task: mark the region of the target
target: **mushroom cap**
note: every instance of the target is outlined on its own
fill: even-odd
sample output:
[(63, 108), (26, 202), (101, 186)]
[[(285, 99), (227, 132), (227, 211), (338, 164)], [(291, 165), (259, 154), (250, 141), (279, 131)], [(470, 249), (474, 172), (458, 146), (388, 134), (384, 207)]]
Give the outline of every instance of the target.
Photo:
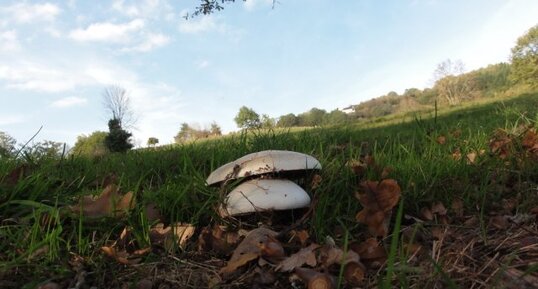
[(269, 210), (287, 210), (308, 207), (311, 201), (310, 196), (299, 186), (295, 183), (289, 180), (277, 179), (252, 179), (241, 184), (228, 194), (223, 205), (219, 210), (221, 217), (238, 215)]
[(232, 162), (226, 164), (213, 171), (209, 176), (206, 181), (209, 186), (219, 184), (227, 180), (234, 180), (239, 178), (270, 173), (290, 171), (317, 170), (321, 169), (321, 165), (319, 161), (313, 157), (309, 155), (297, 152), (280, 150), (267, 150), (246, 155)]

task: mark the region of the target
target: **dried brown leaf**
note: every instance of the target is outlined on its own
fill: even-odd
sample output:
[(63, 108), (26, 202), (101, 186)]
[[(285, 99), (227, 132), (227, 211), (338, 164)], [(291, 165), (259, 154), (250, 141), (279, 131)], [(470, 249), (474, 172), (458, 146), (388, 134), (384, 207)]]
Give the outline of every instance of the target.
[(361, 223), (366, 224), (370, 233), (374, 236), (386, 236), (388, 232), (388, 221), (390, 218), (390, 212), (374, 211), (365, 208), (359, 212), (356, 216), (356, 220)]
[(427, 207), (423, 207), (420, 211), (421, 217), (423, 220), (432, 221), (434, 218), (434, 216), (431, 210)]
[(251, 261), (255, 260), (262, 255), (262, 249), (265, 247), (261, 246), (268, 243), (274, 243), (270, 246), (274, 246), (275, 238), (277, 234), (276, 232), (269, 229), (263, 228), (258, 228), (251, 231), (247, 234), (245, 238), (238, 246), (233, 253), (229, 261), (225, 267), (221, 269), (221, 273), (225, 275), (235, 272), (238, 268), (247, 264)]
[(527, 149), (527, 150), (535, 148), (538, 146), (538, 135), (534, 129), (529, 129), (525, 134), (522, 140), (522, 144), (523, 148)]
[(380, 268), (387, 260), (387, 254), (385, 250), (382, 245), (378, 242), (376, 238), (370, 238), (360, 243), (354, 243), (350, 244), (350, 249), (354, 251), (359, 255), (361, 260), (368, 268), (375, 269)]
[(409, 256), (417, 255), (420, 254), (423, 246), (419, 244), (415, 243), (405, 243), (403, 247), (404, 253)]
[(297, 242), (298, 243), (302, 246), (305, 246), (310, 236), (307, 230), (293, 230), (290, 232), (291, 236), (289, 242), (289, 243), (293, 242)]
[(476, 159), (478, 155), (478, 153), (473, 151), (474, 152), (471, 152), (466, 155), (467, 163), (468, 164), (474, 164), (476, 161)]
[(492, 228), (500, 230), (504, 230), (508, 229), (509, 225), (510, 225), (509, 222), (508, 218), (505, 216), (494, 216), (489, 219), (489, 224), (490, 228)]
[(224, 275), (230, 274), (234, 272), (239, 268), (259, 258), (259, 254), (257, 253), (252, 252), (248, 252), (243, 254), (242, 254), (232, 260), (229, 261), (226, 266), (221, 269), (220, 273)]
[(311, 184), (311, 188), (312, 190), (316, 190), (320, 185), (322, 181), (322, 179), (321, 175), (317, 174), (315, 174), (312, 179)]
[(314, 268), (317, 264), (316, 255), (314, 251), (321, 246), (317, 244), (311, 244), (309, 247), (303, 248), (298, 252), (294, 254), (280, 262), (276, 268), (276, 271), (280, 271), (287, 272), (293, 271), (295, 268), (300, 267), (306, 264)]
[(118, 263), (126, 265), (135, 264), (139, 263), (141, 260), (138, 258), (128, 258), (131, 256), (125, 251), (117, 251), (114, 247), (104, 246), (100, 248), (107, 256), (117, 261)]
[(351, 168), (355, 175), (359, 177), (363, 177), (365, 175), (368, 168), (367, 164), (362, 162), (358, 160), (352, 160), (347, 162), (347, 166)]
[(195, 231), (195, 227), (191, 224), (179, 223), (173, 223), (166, 227), (161, 222), (152, 227), (149, 233), (151, 242), (154, 244), (159, 244), (164, 246), (168, 251), (173, 250), (177, 244), (181, 248), (185, 248), (187, 242), (193, 235)]
[(127, 211), (135, 207), (133, 193), (129, 192), (122, 196), (119, 194), (117, 186), (113, 185), (108, 185), (103, 191), (99, 197), (95, 198), (88, 196), (82, 197), (78, 205), (71, 206), (70, 210), (77, 214), (82, 213), (83, 216), (89, 218), (94, 218), (116, 216), (122, 216)]
[(464, 213), (464, 205), (463, 201), (459, 198), (455, 198), (452, 202), (451, 208), (456, 216), (459, 218), (463, 217)]
[(451, 134), (454, 138), (458, 138), (460, 137), (462, 133), (461, 129), (457, 129), (453, 131), (452, 130)]
[(361, 183), (361, 187), (364, 193), (359, 193), (356, 195), (363, 207), (370, 209), (372, 211), (384, 211), (382, 212), (390, 211), (398, 203), (401, 192), (401, 190), (397, 182), (393, 179), (385, 179), (380, 182), (374, 181), (365, 181)]
[(139, 281), (138, 281), (136, 285), (136, 289), (152, 289), (153, 287), (153, 282), (151, 280), (147, 279), (143, 279)]
[(441, 216), (443, 216), (447, 214), (447, 210), (443, 204), (442, 202), (435, 202), (432, 204), (431, 211), (433, 214), (437, 214)]
[(57, 283), (53, 282), (49, 282), (47, 283), (46, 283), (42, 285), (41, 285), (36, 289), (59, 289), (63, 288)]
[(146, 217), (150, 223), (157, 222), (155, 221), (163, 222), (164, 220), (164, 218), (160, 212), (156, 204), (150, 203), (145, 206), (145, 211)]
[(452, 159), (456, 160), (457, 161), (461, 160), (462, 156), (461, 152), (459, 148), (456, 148), (452, 154)]
[(500, 130), (498, 130), (490, 141), (489, 145), (491, 152), (499, 156), (499, 158), (504, 159), (508, 156), (509, 156), (512, 148), (512, 140), (508, 134), (504, 131)]
[(354, 250), (349, 250), (345, 252), (340, 248), (328, 245), (326, 245), (319, 249), (318, 263), (322, 265), (327, 268), (333, 264), (337, 264), (344, 265), (350, 262), (355, 262), (359, 263), (359, 256)]
[(389, 166), (385, 167), (384, 167), (381, 173), (381, 179), (386, 179), (390, 174), (393, 170), (393, 168)]

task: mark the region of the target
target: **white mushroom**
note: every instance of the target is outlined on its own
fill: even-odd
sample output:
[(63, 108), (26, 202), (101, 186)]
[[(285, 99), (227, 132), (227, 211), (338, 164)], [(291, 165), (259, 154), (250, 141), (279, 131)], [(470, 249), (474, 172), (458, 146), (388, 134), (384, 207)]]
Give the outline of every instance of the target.
[(219, 210), (222, 217), (271, 210), (287, 210), (308, 207), (311, 200), (308, 194), (299, 186), (290, 180), (276, 179), (253, 179), (243, 183), (230, 192), (226, 198), (223, 205)]
[(206, 181), (208, 185), (215, 185), (227, 180), (232, 180), (244, 177), (275, 172), (310, 170), (320, 170), (321, 166), (320, 162), (312, 156), (305, 154), (291, 151), (273, 150), (268, 150), (246, 155), (232, 162), (226, 164), (218, 168), (210, 174)]

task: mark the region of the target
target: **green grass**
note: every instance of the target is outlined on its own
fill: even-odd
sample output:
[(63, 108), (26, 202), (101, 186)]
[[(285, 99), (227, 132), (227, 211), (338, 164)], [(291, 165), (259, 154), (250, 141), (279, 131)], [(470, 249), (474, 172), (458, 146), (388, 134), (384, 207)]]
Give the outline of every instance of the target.
[[(345, 164), (350, 160), (359, 159), (362, 154), (372, 154), (379, 165), (393, 167), (390, 177), (396, 179), (402, 188), (405, 214), (415, 214), (423, 207), (436, 200), (449, 204), (454, 197), (462, 198), (466, 211), (485, 214), (504, 198), (515, 195), (514, 184), (527, 185), (526, 190), (538, 180), (538, 166), (531, 162), (523, 163), (514, 158), (503, 160), (489, 154), (488, 143), (497, 127), (513, 132), (521, 125), (536, 125), (538, 118), (538, 94), (527, 94), (503, 101), (447, 110), (436, 117), (434, 112), (399, 119), (391, 119), (383, 125), (364, 124), (290, 131), (283, 130), (237, 134), (224, 138), (156, 149), (137, 150), (124, 154), (113, 154), (95, 159), (68, 156), (60, 161), (47, 160), (26, 164), (28, 173), (13, 186), (6, 184), (7, 175), (21, 163), (14, 161), (0, 163), (0, 279), (7, 278), (31, 286), (38, 282), (73, 274), (65, 263), (72, 252), (83, 256), (98, 269), (106, 269), (99, 248), (109, 240), (114, 240), (126, 225), (133, 227), (137, 240), (142, 244), (148, 242), (146, 221), (143, 217), (143, 205), (155, 202), (169, 222), (181, 221), (203, 226), (219, 220), (214, 211), (219, 199), (218, 189), (205, 187), (205, 179), (211, 171), (223, 164), (251, 152), (270, 149), (294, 150), (315, 156), (323, 165), (321, 186), (314, 192), (320, 203), (310, 221), (311, 235), (320, 240), (343, 226), (351, 239), (363, 234), (366, 228), (355, 221), (355, 215), (361, 208), (354, 196), (360, 180)], [(136, 192), (136, 207), (128, 218), (121, 220), (109, 219), (90, 222), (76, 216), (65, 217), (64, 207), (75, 203), (81, 195), (101, 193), (104, 178), (115, 175), (122, 190)], [(483, 149), (488, 152), (471, 165), (465, 161), (465, 154)], [(522, 209), (535, 205), (535, 199), (528, 197), (520, 205)], [(379, 172), (369, 170), (365, 178), (379, 180)], [(454, 160), (451, 155), (457, 149), (461, 150), (462, 160)], [(435, 140), (442, 135), (447, 137), (447, 143), (441, 146)], [(49, 246), (47, 253), (32, 256), (45, 245)], [(454, 130), (461, 130), (461, 136), (457, 138), (450, 135)], [(506, 170), (506, 161), (512, 165)]]

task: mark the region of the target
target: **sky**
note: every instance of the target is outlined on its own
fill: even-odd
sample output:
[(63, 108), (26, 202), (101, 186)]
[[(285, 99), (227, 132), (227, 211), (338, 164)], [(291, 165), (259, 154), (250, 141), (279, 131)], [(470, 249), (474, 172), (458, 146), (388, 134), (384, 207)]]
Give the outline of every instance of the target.
[(34, 141), (51, 140), (74, 145), (78, 136), (106, 130), (109, 116), (103, 107), (103, 90), (112, 85), (121, 86), (127, 90), (137, 121), (132, 130), (136, 146), (145, 146), (148, 137), (157, 137), (161, 144), (172, 143), (183, 122), (203, 128), (215, 120), (226, 133), (237, 129), (233, 119), (242, 105), (253, 108), (256, 112), (274, 117), (289, 113), (301, 113), (315, 107), (331, 111), (394, 91), (401, 93), (408, 87), (424, 88), (432, 86), (432, 74), (437, 64), (447, 59), (461, 60), (469, 70), (509, 60), (510, 51), (519, 36), (538, 23), (538, 0), (353, 0), (341, 1), (319, 0), (278, 0), (273, 7), (271, 0), (249, 0), (225, 5), (224, 10), (211, 15), (185, 20), (182, 16), (192, 11), (201, 1), (139, 0), (85, 1), (81, 0), (48, 1), (0, 0), (0, 130), (7, 133), (22, 143), (27, 141), (42, 127)]

